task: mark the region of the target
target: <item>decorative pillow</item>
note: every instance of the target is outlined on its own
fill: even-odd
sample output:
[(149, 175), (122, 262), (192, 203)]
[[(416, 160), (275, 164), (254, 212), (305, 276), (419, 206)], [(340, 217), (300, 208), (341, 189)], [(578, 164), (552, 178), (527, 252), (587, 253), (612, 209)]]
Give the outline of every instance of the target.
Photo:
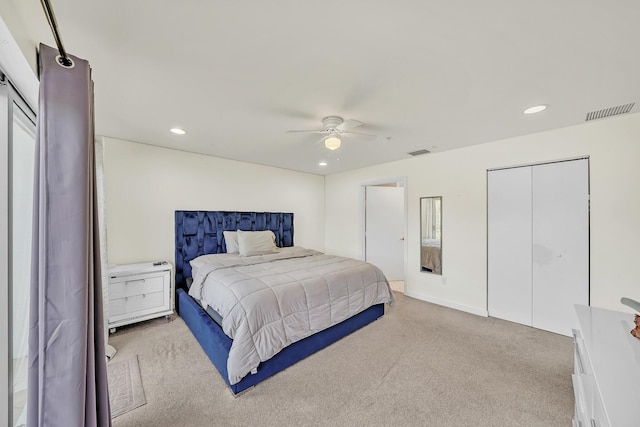
[(227, 253), (239, 253), (238, 234), (237, 232), (233, 231), (223, 231), (223, 233), (226, 245)]
[(238, 230), (237, 233), (240, 256), (248, 256), (268, 254), (277, 252), (277, 248), (275, 244), (275, 236), (273, 232), (269, 230), (265, 231), (244, 231)]

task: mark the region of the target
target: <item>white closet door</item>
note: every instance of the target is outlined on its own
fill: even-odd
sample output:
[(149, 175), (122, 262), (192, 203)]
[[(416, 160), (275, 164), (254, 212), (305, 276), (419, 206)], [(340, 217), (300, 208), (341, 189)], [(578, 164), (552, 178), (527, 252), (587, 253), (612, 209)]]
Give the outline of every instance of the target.
[(532, 232), (531, 167), (489, 171), (488, 176), (488, 315), (531, 326), (532, 286)]
[(589, 235), (588, 206), (589, 200), (588, 177), (588, 159), (578, 160), (534, 166), (533, 171), (533, 307), (532, 326), (565, 335), (571, 335), (571, 328), (578, 325), (573, 305), (578, 304), (588, 305), (589, 281)]

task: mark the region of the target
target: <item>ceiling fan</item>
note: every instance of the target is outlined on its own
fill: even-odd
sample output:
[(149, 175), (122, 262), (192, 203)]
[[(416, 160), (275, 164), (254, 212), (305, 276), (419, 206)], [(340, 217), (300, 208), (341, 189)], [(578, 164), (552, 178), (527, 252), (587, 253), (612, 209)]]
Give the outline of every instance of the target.
[(352, 129), (362, 125), (360, 121), (352, 119), (344, 120), (340, 117), (336, 116), (329, 116), (322, 119), (323, 126), (323, 130), (291, 130), (286, 133), (309, 133), (324, 134), (323, 140), (326, 148), (330, 150), (337, 150), (341, 145), (342, 137), (350, 135), (359, 135), (376, 137), (376, 135), (362, 133), (350, 131)]

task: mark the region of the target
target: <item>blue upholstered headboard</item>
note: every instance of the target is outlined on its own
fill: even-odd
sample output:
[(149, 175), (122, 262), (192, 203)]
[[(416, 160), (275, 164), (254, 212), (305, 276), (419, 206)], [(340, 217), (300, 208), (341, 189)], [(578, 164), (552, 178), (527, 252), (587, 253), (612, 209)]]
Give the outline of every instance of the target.
[(191, 268), (189, 261), (201, 255), (207, 254), (226, 253), (226, 247), (222, 231), (233, 231), (237, 230), (252, 231), (272, 230), (276, 238), (276, 246), (281, 247), (293, 246), (293, 213), (247, 212), (212, 211), (175, 211), (175, 278), (176, 288), (181, 287), (186, 288), (186, 279), (191, 276)]

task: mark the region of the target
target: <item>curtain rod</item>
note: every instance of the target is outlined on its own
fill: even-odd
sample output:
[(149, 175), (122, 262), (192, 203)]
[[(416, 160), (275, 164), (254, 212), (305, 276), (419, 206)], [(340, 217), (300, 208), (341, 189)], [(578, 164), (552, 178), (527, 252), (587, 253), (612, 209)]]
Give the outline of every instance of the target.
[(43, 8), (54, 37), (58, 50), (60, 54), (58, 61), (62, 66), (66, 67), (70, 67), (73, 65), (73, 61), (69, 58), (64, 48), (60, 34), (58, 28), (57, 23), (54, 12), (49, 0), (40, 0)]

